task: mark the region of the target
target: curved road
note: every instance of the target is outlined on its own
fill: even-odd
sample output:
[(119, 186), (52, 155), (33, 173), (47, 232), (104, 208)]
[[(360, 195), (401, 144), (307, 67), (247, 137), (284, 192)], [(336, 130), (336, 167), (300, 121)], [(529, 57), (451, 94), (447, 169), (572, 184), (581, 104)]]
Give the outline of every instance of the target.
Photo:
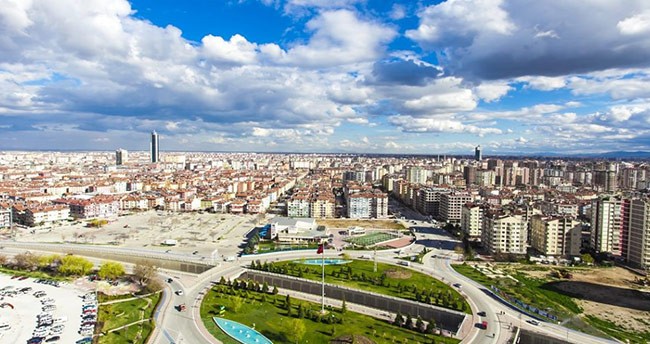
[[(483, 344), (506, 343), (512, 335), (511, 329), (518, 325), (525, 329), (538, 332), (574, 343), (615, 343), (609, 340), (574, 331), (558, 325), (541, 321), (537, 326), (527, 323), (531, 318), (491, 297), (484, 292), (485, 287), (457, 273), (450, 265), (450, 258), (454, 257), (453, 248), (460, 243), (442, 230), (433, 228), (428, 222), (411, 220), (409, 225), (416, 229), (416, 242), (408, 247), (395, 252), (391, 250), (377, 252), (378, 261), (395, 264), (398, 260), (395, 253), (408, 255), (420, 252), (425, 248), (432, 250), (424, 256), (422, 265), (417, 264), (411, 267), (431, 275), (451, 285), (460, 284), (459, 290), (469, 302), (473, 313), (468, 320), (464, 322), (459, 334), (463, 337), (462, 343), (479, 343)], [(167, 283), (160, 309), (155, 315), (158, 326), (150, 341), (152, 343), (220, 343), (207, 332), (198, 313), (204, 292), (211, 286), (212, 281), (220, 280), (221, 276), (229, 278), (239, 275), (244, 266), (254, 260), (281, 260), (316, 256), (315, 251), (304, 251), (282, 252), (243, 257), (234, 262), (223, 262), (218, 266), (198, 276), (171, 271), (161, 271), (163, 279), (172, 278), (172, 283)], [(100, 247), (108, 252), (131, 253), (136, 252), (144, 256), (183, 261), (199, 261), (190, 255), (166, 255), (159, 252), (111, 247)], [(46, 246), (52, 251), (65, 250), (65, 245), (45, 245), (41, 244), (12, 242), (13, 246), (29, 246), (33, 249)], [(372, 250), (347, 252), (354, 256), (375, 254)], [(485, 331), (473, 325), (484, 320), (488, 322), (488, 327)], [(335, 257), (339, 255), (339, 251), (325, 251), (325, 257)], [(185, 304), (187, 308), (183, 313), (175, 308), (180, 304)], [(485, 311), (485, 316), (481, 317), (476, 314), (480, 311)], [(75, 244), (76, 249), (84, 245)], [(182, 291), (182, 295), (177, 295), (176, 291)], [(99, 248), (93, 245), (94, 251)]]

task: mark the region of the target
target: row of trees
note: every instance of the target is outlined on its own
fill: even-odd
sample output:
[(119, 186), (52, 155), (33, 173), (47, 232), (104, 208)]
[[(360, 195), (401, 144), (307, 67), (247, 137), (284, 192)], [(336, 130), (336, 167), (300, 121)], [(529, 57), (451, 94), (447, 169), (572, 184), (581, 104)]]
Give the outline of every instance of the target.
[[(0, 254), (0, 266), (19, 271), (34, 272), (38, 271), (46, 273), (53, 276), (84, 276), (96, 273), (99, 278), (107, 280), (115, 280), (124, 277), (126, 273), (124, 265), (120, 263), (111, 261), (105, 262), (95, 269), (93, 263), (87, 259), (82, 257), (69, 254), (65, 255), (52, 254), (46, 255), (40, 255), (29, 252), (16, 254), (12, 259)], [(154, 292), (162, 289), (162, 283), (157, 277), (158, 269), (150, 263), (142, 262), (134, 266), (133, 271), (130, 277), (134, 282), (139, 284), (145, 291)]]
[(425, 324), (421, 317), (419, 316), (414, 320), (410, 314), (406, 314), (405, 316), (398, 312), (393, 322), (394, 325), (406, 328), (410, 330), (418, 331), (422, 333), (429, 334), (434, 334), (436, 327), (436, 321), (432, 318), (429, 322)]

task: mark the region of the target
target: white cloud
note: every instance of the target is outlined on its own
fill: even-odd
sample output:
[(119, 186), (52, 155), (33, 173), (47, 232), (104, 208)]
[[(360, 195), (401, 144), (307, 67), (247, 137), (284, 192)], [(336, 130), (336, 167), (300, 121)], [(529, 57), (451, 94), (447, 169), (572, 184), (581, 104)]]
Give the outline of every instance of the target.
[(493, 102), (498, 100), (504, 96), (510, 91), (514, 89), (506, 83), (502, 82), (486, 82), (481, 84), (475, 88), (476, 95), (481, 99), (487, 102)]
[(389, 14), (389, 17), (394, 20), (398, 20), (402, 19), (406, 17), (406, 9), (403, 5), (395, 3), (393, 5)]
[(641, 13), (625, 18), (617, 23), (617, 27), (622, 34), (627, 35), (635, 35), (639, 34), (650, 33), (650, 9)]
[(502, 134), (502, 130), (495, 128), (484, 128), (473, 125), (464, 124), (458, 120), (439, 118), (416, 118), (409, 116), (396, 115), (389, 118), (390, 123), (398, 127), (402, 130), (408, 132), (421, 132), (444, 133), (466, 133), (475, 134), (481, 136), (488, 134)]
[(407, 37), (427, 46), (433, 46), (447, 43), (451, 41), (457, 41), (464, 45), (470, 44), (473, 36), (479, 35), (483, 32), (490, 32), (502, 35), (509, 35), (517, 27), (508, 19), (508, 14), (502, 7), (503, 0), (449, 0), (438, 4), (427, 7), (419, 13), (420, 23), (418, 29), (405, 31)]
[(565, 77), (556, 77), (534, 76), (528, 76), (526, 77), (517, 78), (517, 80), (527, 83), (530, 88), (538, 90), (547, 91), (564, 88), (566, 86), (566, 82)]
[(383, 54), (385, 49), (384, 44), (391, 42), (397, 33), (394, 29), (379, 23), (361, 20), (354, 12), (347, 10), (325, 11), (308, 22), (305, 26), (314, 33), (306, 45), (299, 45), (291, 48), (287, 51), (286, 62), (297, 65), (316, 67), (317, 66), (336, 66), (367, 61), (373, 61)]
[(414, 40), (422, 46), (437, 53), (440, 61), (447, 71), (480, 79), (504, 79), (525, 76), (546, 76), (551, 77), (610, 69), (650, 66), (650, 35), (644, 34), (650, 30), (650, 1), (599, 1), (585, 0), (563, 1), (513, 0), (450, 0), (434, 5), (428, 6), (419, 13), (420, 21), (418, 29), (406, 31), (406, 36)]
[(231, 37), (229, 41), (225, 41), (222, 37), (210, 35), (205, 36), (201, 41), (206, 55), (210, 58), (220, 61), (242, 64), (251, 64), (256, 62), (257, 49), (257, 45), (249, 42), (242, 36), (238, 34), (236, 34)]

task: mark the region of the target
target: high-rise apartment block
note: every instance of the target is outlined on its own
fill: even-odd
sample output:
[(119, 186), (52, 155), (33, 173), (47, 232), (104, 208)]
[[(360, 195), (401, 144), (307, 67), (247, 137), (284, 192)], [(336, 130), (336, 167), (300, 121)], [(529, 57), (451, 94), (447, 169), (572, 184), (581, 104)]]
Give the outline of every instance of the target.
[(626, 260), (632, 266), (646, 270), (650, 269), (650, 200), (633, 199), (630, 203), (629, 229), (626, 253)]
[(483, 246), (487, 249), (490, 254), (497, 254), (501, 253), (512, 254), (525, 254), (527, 245), (528, 225), (521, 215), (517, 215), (489, 214), (484, 217), (483, 221), (482, 240)]
[(573, 218), (569, 217), (546, 217), (539, 215), (533, 215), (531, 221), (531, 246), (542, 254), (549, 256), (565, 256), (563, 257), (577, 256), (580, 254), (581, 240), (581, 223)]
[(159, 136), (155, 130), (151, 132), (150, 152), (150, 156), (151, 160), (149, 160), (153, 163), (157, 163), (160, 162), (159, 145)]
[(629, 206), (629, 201), (619, 197), (607, 196), (592, 201), (591, 208), (591, 236), (590, 234), (591, 247), (598, 253), (609, 253), (615, 256), (621, 256), (624, 250), (623, 237), (627, 228), (625, 228), (627, 211)]
[(120, 149), (116, 150), (116, 165), (123, 165), (127, 163), (128, 161), (128, 151), (123, 149)]
[(460, 223), (462, 208), (465, 204), (474, 201), (472, 194), (462, 193), (455, 193), (453, 194), (442, 194), (440, 197), (440, 219), (443, 221)]
[(471, 239), (476, 240), (480, 240), (483, 224), (483, 220), (484, 214), (483, 207), (477, 204), (468, 203), (463, 206), (461, 213), (461, 228)]

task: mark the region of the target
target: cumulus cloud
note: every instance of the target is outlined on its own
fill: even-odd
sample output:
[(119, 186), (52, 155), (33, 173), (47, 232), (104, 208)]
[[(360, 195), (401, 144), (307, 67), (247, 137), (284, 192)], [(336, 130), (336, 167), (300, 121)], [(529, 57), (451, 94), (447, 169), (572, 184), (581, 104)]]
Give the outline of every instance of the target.
[(377, 22), (364, 21), (359, 18), (355, 12), (347, 10), (325, 11), (318, 16), (307, 22), (306, 26), (313, 34), (306, 45), (299, 45), (291, 48), (287, 51), (286, 62), (296, 65), (309, 66), (337, 66), (344, 64), (372, 61), (381, 56), (385, 50), (385, 44), (393, 40), (397, 33), (393, 28)]
[(596, 2), (588, 0), (566, 1), (507, 0), (497, 1), (475, 0), (450, 0), (436, 5), (431, 5), (419, 12), (420, 24), (416, 30), (407, 31), (406, 36), (418, 42), (422, 47), (438, 52), (445, 65), (456, 73), (484, 79), (500, 79), (524, 76), (556, 76), (615, 68), (650, 66), (650, 35), (641, 34), (648, 30), (650, 3), (645, 1), (633, 2), (603, 1)]
[(488, 82), (486, 83), (482, 83), (475, 88), (476, 95), (481, 99), (487, 102), (492, 102), (496, 101), (500, 99), (513, 89), (511, 86), (506, 83), (502, 82)]
[(457, 120), (442, 118), (415, 118), (411, 116), (406, 116), (399, 115), (395, 116), (391, 116), (389, 120), (393, 125), (397, 126), (402, 130), (406, 132), (419, 132), (442, 133), (466, 133), (475, 134), (481, 136), (488, 134), (502, 134), (502, 130), (495, 128), (484, 128), (473, 125), (465, 124)]

